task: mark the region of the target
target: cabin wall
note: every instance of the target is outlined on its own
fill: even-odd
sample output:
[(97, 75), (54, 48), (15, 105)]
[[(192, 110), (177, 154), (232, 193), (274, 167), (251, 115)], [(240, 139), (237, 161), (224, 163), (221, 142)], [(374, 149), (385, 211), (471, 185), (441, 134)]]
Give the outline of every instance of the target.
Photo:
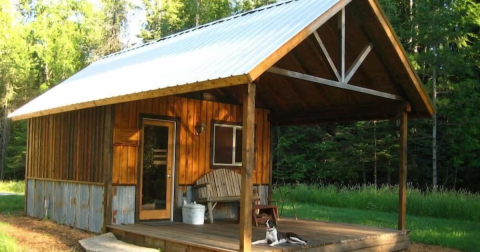
[[(178, 174), (176, 174), (179, 185), (193, 185), (195, 181), (210, 170), (210, 156), (211, 120), (242, 123), (243, 115), (242, 106), (208, 101), (197, 100), (174, 96), (170, 96), (117, 104), (115, 106), (114, 126), (115, 130), (140, 130), (140, 115), (163, 116), (174, 117), (180, 120), (180, 129), (177, 133), (178, 148), (177, 159)], [(256, 166), (254, 172), (254, 184), (260, 184), (265, 185), (269, 184), (270, 132), (270, 125), (267, 117), (269, 111), (262, 109), (256, 109), (255, 121), (256, 127)], [(113, 164), (112, 181), (113, 185), (137, 185), (139, 145), (114, 144), (113, 151), (114, 159)], [(206, 124), (205, 130), (200, 136), (196, 136), (194, 128), (200, 121)]]
[(26, 192), (26, 214), (32, 217), (49, 219), (61, 224), (94, 232), (101, 232), (105, 222), (105, 181), (109, 181), (104, 177), (110, 173), (112, 158), (111, 152), (112, 106), (99, 107), (45, 116), (29, 119), (27, 137)]
[(103, 146), (105, 134), (109, 134), (105, 128), (106, 114), (107, 107), (99, 107), (33, 118), (29, 119), (27, 146), (28, 150), (27, 157), (26, 179), (33, 178), (90, 182), (103, 182), (103, 171), (102, 167), (104, 155), (107, 155), (106, 150)]

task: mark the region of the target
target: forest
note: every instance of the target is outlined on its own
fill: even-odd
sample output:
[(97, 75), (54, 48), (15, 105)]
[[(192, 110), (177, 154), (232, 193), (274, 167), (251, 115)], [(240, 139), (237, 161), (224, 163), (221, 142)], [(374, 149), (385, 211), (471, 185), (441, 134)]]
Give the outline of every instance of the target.
[[(0, 121), (0, 180), (24, 180), (26, 145), (26, 121), (11, 122), (7, 117), (9, 113), (103, 56), (143, 43), (155, 40), (173, 33), (276, 2), (272, 0), (144, 0), (140, 1), (118, 0), (64, 0), (60, 1), (44, 0), (0, 0), (0, 95), (2, 117)], [(426, 189), (441, 187), (455, 190), (462, 189), (476, 192), (480, 190), (480, 115), (477, 111), (480, 107), (480, 2), (475, 0), (378, 0), (389, 19), (436, 108), (436, 114), (431, 118), (410, 120), (408, 126), (408, 181), (411, 186)], [(299, 183), (321, 185), (394, 185), (398, 183), (398, 147), (399, 143), (398, 121), (371, 121), (291, 127), (273, 127), (273, 163), (274, 183)], [(134, 35), (133, 20), (142, 20), (141, 29)], [(137, 37), (139, 42), (131, 43), (131, 36)]]

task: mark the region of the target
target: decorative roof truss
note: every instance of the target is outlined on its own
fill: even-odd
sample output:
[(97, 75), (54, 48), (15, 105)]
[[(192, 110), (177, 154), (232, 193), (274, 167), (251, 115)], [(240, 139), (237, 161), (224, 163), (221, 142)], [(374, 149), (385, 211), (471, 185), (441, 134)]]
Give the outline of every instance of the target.
[(360, 66), (373, 48), (373, 44), (371, 43), (367, 44), (360, 53), (347, 71), (345, 65), (345, 7), (338, 13), (338, 23), (339, 39), (340, 43), (339, 48), (340, 54), (340, 72), (336, 67), (317, 31), (314, 31), (313, 34), (320, 47), (332, 70), (337, 79), (338, 80), (331, 80), (315, 76), (279, 68), (275, 67), (271, 67), (266, 71), (268, 72), (293, 78), (308, 81), (314, 83), (321, 84), (333, 87), (380, 97), (393, 100), (405, 101), (405, 98), (401, 96), (371, 89), (348, 84)]

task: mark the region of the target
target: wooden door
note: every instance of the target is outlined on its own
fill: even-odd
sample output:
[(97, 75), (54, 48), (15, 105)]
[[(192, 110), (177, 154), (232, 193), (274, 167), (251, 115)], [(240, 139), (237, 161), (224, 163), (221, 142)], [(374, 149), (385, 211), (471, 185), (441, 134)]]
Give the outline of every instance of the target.
[(140, 183), (139, 187), (140, 194), (139, 205), (139, 220), (171, 219), (172, 193), (172, 188), (174, 157), (174, 130), (175, 132), (174, 122), (162, 121), (150, 119), (142, 119), (141, 142), (141, 156)]

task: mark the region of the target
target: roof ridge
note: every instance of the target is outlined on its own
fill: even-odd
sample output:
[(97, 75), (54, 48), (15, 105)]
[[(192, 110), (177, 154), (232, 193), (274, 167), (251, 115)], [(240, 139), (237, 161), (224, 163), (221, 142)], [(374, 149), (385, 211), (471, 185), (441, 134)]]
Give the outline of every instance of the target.
[(155, 44), (161, 41), (169, 39), (201, 29), (207, 27), (221, 23), (244, 16), (266, 10), (272, 8), (276, 7), (293, 2), (299, 1), (301, 0), (285, 0), (271, 4), (254, 9), (227, 17), (207, 23), (199, 26), (186, 29), (155, 40), (151, 41), (129, 48), (113, 53), (103, 56), (98, 60), (102, 60), (126, 53), (130, 51), (136, 50), (149, 45)]

